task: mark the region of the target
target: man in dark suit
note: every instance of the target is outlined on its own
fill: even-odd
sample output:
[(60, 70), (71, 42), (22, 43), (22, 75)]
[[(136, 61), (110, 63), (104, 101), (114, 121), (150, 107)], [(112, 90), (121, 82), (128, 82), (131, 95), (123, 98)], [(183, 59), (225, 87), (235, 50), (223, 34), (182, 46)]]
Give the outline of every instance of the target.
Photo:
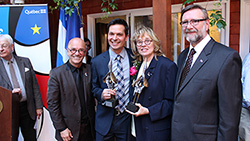
[(90, 141), (94, 140), (95, 135), (94, 129), (95, 107), (94, 109), (95, 104), (93, 96), (91, 92), (91, 68), (89, 64), (83, 64), (82, 61), (86, 53), (86, 49), (85, 44), (83, 40), (79, 38), (72, 38), (69, 43), (67, 50), (67, 54), (69, 58), (68, 62), (54, 69), (50, 73), (50, 77), (48, 83), (47, 97), (48, 109), (54, 126), (56, 130), (56, 139), (66, 141), (70, 140), (77, 141)]
[(21, 128), (21, 132), (25, 140), (36, 140), (36, 132), (34, 126), (36, 119), (37, 115), (39, 119), (43, 111), (42, 109), (43, 107), (40, 91), (37, 80), (35, 76), (35, 73), (31, 64), (30, 60), (27, 58), (17, 56), (13, 54), (14, 45), (11, 36), (3, 33), (0, 37), (0, 58), (1, 56), (0, 63), (0, 86), (8, 89), (12, 91), (12, 93), (16, 93), (20, 95), (19, 112), (18, 117), (19, 115), (19, 119), (17, 127), (13, 127), (12, 140), (17, 140), (19, 131), (18, 124)]
[(182, 10), (181, 15), (181, 23), (186, 40), (190, 42), (190, 46), (179, 55), (178, 62), (178, 70), (176, 84), (175, 101), (172, 122), (172, 141), (212, 141), (216, 140), (223, 141), (237, 141), (238, 135), (238, 126), (240, 118), (242, 97), (241, 74), (241, 68), (242, 66), (241, 59), (238, 52), (215, 41), (208, 35), (209, 25), (209, 20), (207, 12), (205, 9), (198, 5), (189, 5)]
[[(91, 64), (92, 72), (92, 91), (95, 97), (98, 101), (97, 109), (96, 114), (96, 122), (95, 126), (96, 132), (96, 140), (99, 141), (108, 140), (125, 141), (127, 140), (128, 130), (129, 125), (131, 116), (126, 112), (124, 110), (129, 101), (132, 97), (132, 92), (129, 71), (132, 65), (131, 51), (125, 47), (124, 47), (128, 38), (128, 26), (125, 20), (119, 19), (113, 19), (108, 25), (108, 40), (110, 47), (107, 51), (103, 53), (92, 59), (92, 66)], [(118, 76), (118, 70), (121, 64), (123, 72), (119, 72), (123, 74), (122, 79), (124, 88), (120, 89), (117, 85), (116, 90), (112, 89), (108, 89), (107, 84), (102, 80), (109, 71), (108, 65), (111, 59), (112, 61), (112, 70), (116, 78), (120, 77)], [(116, 107), (112, 108), (104, 105), (105, 101), (110, 99), (111, 95), (115, 96), (119, 103)], [(120, 57), (118, 60), (118, 55)]]

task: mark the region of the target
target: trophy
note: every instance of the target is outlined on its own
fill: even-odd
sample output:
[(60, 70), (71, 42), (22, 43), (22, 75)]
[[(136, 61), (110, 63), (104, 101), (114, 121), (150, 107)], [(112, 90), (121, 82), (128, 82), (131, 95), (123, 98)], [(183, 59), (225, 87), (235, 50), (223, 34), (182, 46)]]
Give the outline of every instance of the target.
[(139, 107), (134, 104), (137, 103), (139, 99), (141, 93), (144, 87), (148, 87), (148, 83), (146, 79), (144, 74), (147, 67), (146, 66), (146, 61), (144, 61), (144, 65), (142, 66), (144, 66), (142, 75), (133, 82), (132, 85), (134, 88), (134, 97), (132, 102), (128, 103), (128, 106), (127, 104), (126, 109), (130, 111), (135, 113), (136, 112), (139, 110)]
[[(112, 71), (112, 58), (110, 58), (110, 61), (108, 65), (109, 71), (104, 77), (103, 80), (104, 83), (106, 83), (109, 89), (115, 89), (115, 85), (117, 84), (117, 81), (115, 76)], [(107, 107), (114, 108), (115, 108), (118, 103), (118, 101), (113, 94), (112, 96), (111, 94), (111, 98), (107, 100), (106, 100), (101, 104)]]

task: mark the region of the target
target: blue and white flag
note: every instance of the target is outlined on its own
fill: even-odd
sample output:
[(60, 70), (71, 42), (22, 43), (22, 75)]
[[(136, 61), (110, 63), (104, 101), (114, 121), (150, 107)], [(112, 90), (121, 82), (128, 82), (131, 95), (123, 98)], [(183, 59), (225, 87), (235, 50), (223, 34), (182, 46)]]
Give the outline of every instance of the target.
[(81, 7), (80, 0), (78, 0), (78, 5), (79, 9), (74, 8), (74, 14), (73, 12), (71, 16), (67, 15), (69, 14), (65, 15), (65, 10), (61, 8), (60, 11), (59, 27), (58, 32), (58, 40), (57, 59), (57, 63), (56, 65), (57, 67), (63, 64), (68, 60), (67, 51), (68, 42), (73, 38), (76, 37), (82, 38), (83, 40), (83, 28), (81, 20), (82, 17), (81, 12)]

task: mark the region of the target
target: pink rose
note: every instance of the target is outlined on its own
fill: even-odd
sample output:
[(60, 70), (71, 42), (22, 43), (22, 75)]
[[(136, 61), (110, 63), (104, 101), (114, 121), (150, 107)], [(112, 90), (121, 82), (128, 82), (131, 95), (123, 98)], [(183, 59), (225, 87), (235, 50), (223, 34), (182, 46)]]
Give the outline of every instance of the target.
[(130, 69), (130, 75), (133, 76), (137, 73), (136, 67), (134, 66), (133, 65)]

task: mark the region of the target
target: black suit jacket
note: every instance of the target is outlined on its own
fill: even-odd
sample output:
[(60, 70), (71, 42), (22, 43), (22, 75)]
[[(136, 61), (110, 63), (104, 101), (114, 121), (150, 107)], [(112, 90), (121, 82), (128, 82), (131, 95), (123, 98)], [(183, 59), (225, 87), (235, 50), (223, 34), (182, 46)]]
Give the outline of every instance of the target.
[[(96, 121), (95, 128), (97, 132), (103, 135), (106, 135), (110, 129), (112, 124), (114, 113), (115, 109), (107, 107), (102, 105), (102, 91), (107, 87), (106, 83), (103, 83), (103, 79), (106, 74), (107, 74), (109, 70), (108, 68), (108, 64), (110, 60), (109, 51), (107, 51), (99, 55), (92, 59), (92, 65), (91, 63), (92, 73), (92, 91), (94, 96), (98, 101), (97, 109), (96, 114)], [(130, 68), (132, 65), (131, 50), (125, 48), (128, 54), (129, 58)], [(129, 96), (130, 102), (132, 99), (132, 89), (130, 86), (129, 92)], [(131, 83), (130, 81), (130, 85), (131, 87)]]
[(179, 90), (178, 90), (181, 74), (185, 64), (185, 60), (189, 50), (189, 47), (179, 55), (178, 62), (178, 70), (176, 83), (175, 100), (172, 124), (172, 141), (213, 141), (217, 140), (222, 141), (236, 141), (238, 137), (238, 126), (240, 118), (242, 97), (241, 74), (241, 59), (237, 51), (218, 43), (211, 39), (207, 44), (197, 59), (187, 76)]
[[(32, 65), (29, 59), (27, 58), (21, 57), (14, 55), (13, 56), (16, 61), (22, 78), (26, 93), (27, 97), (27, 106), (30, 117), (34, 120), (36, 120), (36, 109), (44, 108), (43, 107), (43, 105), (39, 87)], [(11, 84), (11, 80), (10, 80), (6, 71), (3, 63), (1, 59), (0, 60), (0, 86), (1, 86), (12, 91), (13, 89), (13, 88)]]
[[(53, 69), (50, 73), (50, 77), (48, 82), (47, 99), (48, 109), (54, 126), (56, 130), (56, 139), (62, 140), (59, 129), (60, 130), (68, 128), (70, 129), (73, 136), (74, 136), (73, 141), (77, 141), (79, 136), (81, 121), (81, 105), (79, 96), (75, 82), (71, 71), (67, 64), (63, 64), (63, 65)], [(90, 121), (93, 138), (95, 138), (94, 125), (95, 111), (95, 107), (94, 109), (95, 104), (93, 96), (91, 92), (91, 69), (89, 64), (84, 64), (83, 71), (83, 78), (85, 102), (85, 106), (87, 111), (87, 115)]]

